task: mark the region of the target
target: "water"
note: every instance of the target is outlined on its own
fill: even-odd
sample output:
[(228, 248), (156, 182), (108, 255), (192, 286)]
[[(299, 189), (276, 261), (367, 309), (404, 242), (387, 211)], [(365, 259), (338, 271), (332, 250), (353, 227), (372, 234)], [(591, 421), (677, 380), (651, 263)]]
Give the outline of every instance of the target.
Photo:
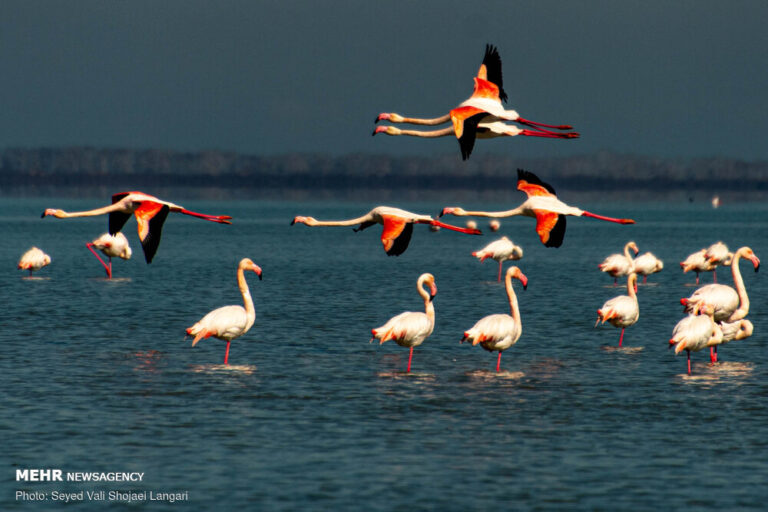
[[(698, 204), (581, 204), (598, 213), (636, 218), (634, 227), (569, 217), (565, 243), (560, 249), (546, 249), (537, 240), (532, 219), (504, 219), (500, 233), (476, 237), (417, 226), (408, 251), (399, 258), (386, 258), (379, 241), (380, 226), (356, 234), (349, 228), (312, 228), (288, 223), (297, 214), (336, 219), (358, 217), (373, 203), (183, 202), (189, 209), (235, 217), (232, 227), (177, 215), (169, 216), (155, 262), (145, 265), (132, 220), (126, 230), (135, 258), (114, 261), (114, 281), (103, 280), (103, 269), (83, 245), (106, 230), (106, 218), (62, 220), (38, 217), (43, 208), (87, 209), (102, 205), (92, 200), (4, 199), (0, 203), (3, 310), (0, 340), (2, 460), (6, 461), (0, 501), (2, 509), (52, 509), (51, 491), (189, 491), (186, 508), (201, 510), (221, 506), (262, 510), (486, 510), (490, 509), (555, 510), (763, 509), (768, 498), (768, 358), (766, 351), (768, 282), (745, 261), (741, 267), (752, 304), (753, 337), (721, 347), (722, 365), (710, 369), (706, 352), (693, 353), (694, 376), (685, 375), (685, 357), (666, 349), (673, 326), (683, 315), (678, 299), (692, 293), (694, 276), (682, 273), (677, 263), (694, 251), (722, 239), (732, 250), (746, 244), (768, 259), (768, 207), (763, 203), (726, 204), (717, 210)], [(517, 289), (523, 323), (523, 337), (502, 356), (502, 375), (494, 375), (495, 355), (459, 342), (464, 331), (486, 314), (509, 311), (503, 285), (495, 282), (496, 262), (479, 263), (469, 254), (504, 233), (526, 251), (519, 265), (529, 279), (528, 291)], [(619, 329), (594, 326), (596, 311), (608, 298), (625, 292), (595, 266), (630, 240), (664, 260), (665, 269), (639, 288), (640, 321), (625, 332), (625, 351), (606, 350), (617, 344)], [(250, 332), (232, 343), (229, 369), (222, 366), (225, 342), (208, 338), (193, 348), (183, 331), (214, 307), (242, 302), (235, 283), (236, 262), (248, 256), (263, 268), (264, 280), (247, 276), (256, 305), (257, 320)], [(423, 271), (435, 274), (437, 324), (433, 335), (415, 351), (412, 375), (403, 375), (409, 351), (393, 343), (369, 344), (370, 330), (401, 311), (421, 309), (414, 282)], [(16, 468), (59, 468), (66, 472), (144, 472), (142, 483), (15, 482)], [(50, 253), (54, 262), (31, 281), (14, 268), (20, 254), (33, 244)], [(164, 502), (102, 502), (83, 499), (77, 510), (166, 509)], [(47, 503), (16, 501), (17, 490), (47, 492)], [(432, 214), (446, 205), (409, 203), (396, 206)], [(719, 271), (720, 282), (731, 282), (728, 268)]]

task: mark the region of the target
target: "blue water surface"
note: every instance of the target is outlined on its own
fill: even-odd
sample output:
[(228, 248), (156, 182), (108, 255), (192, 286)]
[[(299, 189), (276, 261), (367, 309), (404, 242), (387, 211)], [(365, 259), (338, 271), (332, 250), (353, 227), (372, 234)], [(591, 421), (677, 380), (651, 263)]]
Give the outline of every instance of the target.
[[(499, 234), (488, 232), (486, 219), (476, 219), (486, 235), (479, 237), (416, 226), (409, 249), (401, 257), (387, 257), (381, 246), (379, 225), (355, 234), (351, 228), (314, 228), (288, 224), (296, 214), (339, 220), (363, 215), (375, 202), (183, 201), (192, 210), (235, 217), (230, 227), (176, 214), (169, 215), (155, 261), (145, 264), (132, 219), (124, 230), (135, 251), (131, 261), (116, 260), (111, 282), (84, 244), (107, 230), (106, 217), (64, 220), (39, 217), (46, 206), (78, 211), (104, 205), (99, 200), (0, 199), (0, 286), (4, 303), (0, 320), (0, 395), (2, 402), (0, 460), (4, 461), (0, 509), (37, 510), (65, 508), (51, 492), (107, 491), (188, 492), (188, 500), (175, 505), (184, 509), (312, 510), (764, 510), (768, 501), (768, 281), (746, 261), (740, 265), (752, 304), (753, 337), (720, 347), (721, 365), (710, 367), (708, 352), (693, 353), (693, 376), (687, 376), (685, 356), (667, 349), (673, 326), (684, 316), (678, 299), (695, 291), (693, 274), (683, 274), (678, 264), (688, 255), (721, 239), (733, 250), (746, 244), (768, 261), (768, 205), (762, 203), (725, 204), (718, 209), (699, 203), (596, 203), (579, 205), (597, 213), (637, 219), (632, 227), (571, 216), (563, 247), (554, 250), (539, 243), (532, 218), (503, 219)], [(502, 358), (502, 373), (494, 373), (496, 355), (460, 342), (463, 332), (488, 313), (508, 313), (508, 303), (493, 260), (481, 264), (469, 254), (503, 234), (524, 248), (524, 258), (516, 263), (530, 279), (525, 292), (516, 284), (523, 324), (522, 337)], [(631, 239), (666, 262), (664, 270), (639, 287), (640, 320), (626, 331), (623, 350), (615, 350), (620, 332), (607, 324), (595, 328), (596, 310), (609, 298), (626, 292), (596, 266)], [(237, 262), (247, 256), (263, 268), (263, 282), (247, 274), (257, 313), (253, 329), (232, 343), (229, 367), (222, 366), (225, 342), (210, 338), (193, 347), (183, 331), (214, 307), (243, 303), (234, 278)], [(424, 308), (414, 284), (423, 271), (435, 274), (437, 287), (435, 333), (415, 350), (411, 375), (404, 374), (409, 350), (392, 343), (369, 343), (371, 330), (399, 312)], [(16, 482), (17, 468), (59, 468), (66, 472), (143, 472), (142, 482)], [(167, 510), (168, 502), (96, 501), (77, 500), (75, 510)], [(14, 268), (21, 254), (33, 244), (50, 254), (54, 262), (30, 279)], [(445, 204), (427, 203), (395, 204), (413, 211), (434, 214)], [(46, 493), (47, 501), (17, 500), (17, 491)], [(514, 204), (461, 204), (471, 209), (508, 209)], [(729, 267), (718, 271), (719, 282), (732, 283)]]

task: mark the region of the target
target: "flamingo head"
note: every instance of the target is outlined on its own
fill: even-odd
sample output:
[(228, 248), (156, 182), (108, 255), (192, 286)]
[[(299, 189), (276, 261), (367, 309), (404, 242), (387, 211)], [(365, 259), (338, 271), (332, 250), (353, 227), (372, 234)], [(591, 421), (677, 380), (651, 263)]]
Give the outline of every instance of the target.
[(258, 276), (260, 281), (262, 278), (262, 269), (257, 265), (249, 258), (245, 258), (240, 261), (238, 268), (244, 270), (250, 270), (255, 272)]
[(432, 302), (437, 293), (437, 288), (435, 283), (435, 279), (433, 275), (428, 273), (426, 273), (421, 275), (418, 281), (418, 285), (420, 288), (423, 284), (427, 284), (429, 287), (429, 301)]
[(398, 114), (394, 113), (382, 113), (377, 116), (374, 122), (377, 123), (380, 121), (388, 121), (396, 123), (400, 123), (404, 121), (404, 118)]
[(751, 248), (747, 247), (740, 250), (742, 256), (750, 260), (754, 266), (755, 272), (759, 272), (760, 261), (758, 257), (754, 253)]
[(41, 218), (45, 218), (43, 217), (50, 215), (59, 218), (63, 218), (65, 215), (64, 211), (59, 209), (55, 209), (49, 208), (50, 209), (46, 209), (41, 215)]
[(751, 336), (753, 332), (753, 324), (748, 320), (745, 319), (740, 321), (739, 329), (734, 338), (736, 340), (741, 340), (747, 338)]
[(636, 256), (639, 252), (639, 250), (635, 242), (633, 241), (631, 241), (627, 244), (629, 248), (633, 250), (633, 251)]
[(445, 207), (440, 214), (440, 218), (441, 217), (445, 215), (455, 215), (459, 216), (466, 215), (466, 211), (459, 207)]
[(302, 223), (307, 225), (311, 225), (317, 221), (313, 217), (303, 216), (297, 216), (291, 221), (291, 225), (293, 225), (297, 223)]
[(527, 289), (528, 279), (517, 266), (511, 266), (507, 271), (507, 276), (518, 279), (522, 283), (524, 291)]
[(377, 126), (371, 135), (375, 135), (380, 133), (384, 133), (388, 135), (394, 136), (402, 134), (399, 128), (392, 126)]

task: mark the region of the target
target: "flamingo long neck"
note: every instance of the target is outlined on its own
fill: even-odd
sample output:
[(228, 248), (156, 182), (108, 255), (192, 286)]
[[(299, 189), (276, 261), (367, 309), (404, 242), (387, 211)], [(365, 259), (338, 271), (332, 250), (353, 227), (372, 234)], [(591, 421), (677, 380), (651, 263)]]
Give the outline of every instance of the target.
[(419, 280), (417, 284), (417, 289), (419, 294), (424, 301), (425, 307), (425, 312), (430, 321), (431, 324), (434, 325), (435, 319), (435, 311), (433, 302), (430, 299), (430, 295), (428, 291), (424, 288), (424, 280)]
[(455, 134), (454, 128), (452, 126), (440, 130), (424, 131), (415, 130), (401, 129), (398, 135), (403, 135), (419, 137), (424, 138), (436, 138)]
[(526, 215), (525, 210), (522, 205), (513, 209), (505, 211), (492, 212), (476, 211), (466, 211), (463, 213), (457, 214), (453, 214), (459, 216), (468, 216), (491, 217), (497, 217), (501, 218), (515, 216)]
[(626, 244), (624, 250), (624, 254), (629, 264), (632, 265), (633, 261), (633, 259), (629, 252), (630, 250), (630, 244)]
[(750, 305), (746, 289), (739, 267), (739, 262), (742, 255), (740, 250), (734, 254), (731, 264), (733, 281), (739, 298), (739, 307), (734, 312), (726, 321), (728, 322), (732, 322), (743, 319), (748, 314)]
[(520, 312), (517, 298), (512, 285), (512, 274), (507, 274), (505, 281), (506, 291), (508, 296), (510, 307), (511, 315), (517, 325), (521, 326)]
[(635, 288), (637, 280), (636, 274), (630, 274), (627, 281), (627, 293), (629, 297), (636, 301), (638, 300), (636, 295)]
[(244, 268), (239, 266), (237, 273), (238, 286), (242, 295), (246, 312), (247, 322), (246, 330), (250, 328), (255, 321), (255, 308), (244, 273)]
[(318, 221), (316, 220), (307, 224), (313, 226), (350, 226), (362, 223), (368, 221), (372, 220), (370, 215), (365, 215), (354, 219), (333, 221)]
[(419, 125), (435, 125), (442, 124), (450, 120), (450, 114), (444, 114), (446, 115), (436, 118), (427, 119), (421, 118), (411, 118), (403, 117), (401, 122), (404, 123)]
[(68, 212), (61, 210), (55, 210), (54, 216), (58, 218), (67, 218), (80, 217), (97, 216), (110, 213), (117, 210), (121, 208), (118, 203), (114, 204), (92, 210), (87, 211), (75, 212)]

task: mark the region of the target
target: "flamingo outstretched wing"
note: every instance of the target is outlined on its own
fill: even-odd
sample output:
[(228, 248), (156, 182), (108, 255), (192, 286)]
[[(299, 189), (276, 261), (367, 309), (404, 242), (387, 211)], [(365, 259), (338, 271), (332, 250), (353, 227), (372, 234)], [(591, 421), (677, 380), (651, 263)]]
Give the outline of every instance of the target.
[(536, 218), (537, 222), (536, 229), (542, 243), (547, 247), (560, 247), (563, 242), (566, 229), (566, 215), (558, 214), (544, 210), (535, 210)]
[(526, 193), (528, 197), (537, 196), (551, 196), (556, 197), (556, 193), (553, 187), (539, 178), (534, 174), (528, 171), (522, 169), (518, 169), (518, 180), (517, 189)]
[(169, 206), (150, 202), (144, 202), (135, 212), (138, 228), (139, 236), (145, 257), (146, 263), (151, 263), (160, 243), (163, 225), (169, 213)]
[(404, 252), (407, 248), (411, 238), (413, 230), (413, 224), (400, 217), (386, 215), (383, 219), (384, 228), (381, 235), (381, 240), (384, 246), (385, 253), (390, 256), (398, 256)]
[(486, 44), (486, 48), (485, 53), (481, 67), (478, 73), (478, 77), (484, 78), (498, 87), (498, 95), (501, 101), (507, 102), (507, 95), (503, 89), (502, 66), (501, 59), (497, 49), (494, 45)]

